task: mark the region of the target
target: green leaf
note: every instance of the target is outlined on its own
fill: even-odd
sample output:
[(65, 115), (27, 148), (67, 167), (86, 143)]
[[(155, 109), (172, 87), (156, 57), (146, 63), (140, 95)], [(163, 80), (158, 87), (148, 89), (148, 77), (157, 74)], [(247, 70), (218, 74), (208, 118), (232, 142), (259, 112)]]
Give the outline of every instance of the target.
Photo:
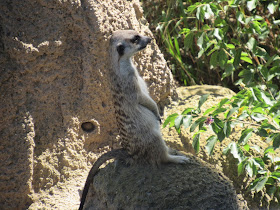
[(233, 113), (237, 111), (239, 108), (237, 107), (235, 107), (231, 109), (230, 110), (227, 114), (226, 119), (229, 119)]
[[(279, 56), (278, 55), (275, 55), (271, 56), (268, 60), (265, 65), (265, 67), (267, 67), (274, 61), (279, 59)], [(280, 20), (279, 19), (279, 21), (280, 21)]]
[(229, 64), (229, 63), (225, 65), (225, 71), (222, 76), (222, 79), (225, 79), (223, 78), (230, 76), (231, 74), (232, 76), (235, 69), (233, 65), (234, 64)]
[(216, 51), (211, 55), (210, 61), (210, 65), (214, 66), (212, 67), (217, 67), (219, 64), (219, 58), (218, 60), (219, 53), (220, 52)]
[(265, 100), (263, 100), (261, 92), (258, 88), (254, 87), (249, 89), (251, 90), (251, 91), (255, 101), (263, 102)]
[(271, 176), (277, 178), (275, 179), (280, 179), (280, 171), (274, 171), (276, 172), (272, 172), (271, 175)]
[(274, 20), (273, 23), (275, 25), (280, 25), (280, 20)]
[(190, 113), (195, 109), (192, 108), (188, 108), (184, 110), (181, 114), (182, 115), (186, 115)]
[(273, 148), (276, 149), (280, 147), (280, 135), (278, 132), (278, 134), (274, 136), (273, 141)]
[(206, 115), (216, 109), (216, 107), (212, 107), (208, 109), (202, 114), (205, 115)]
[(181, 57), (181, 56), (179, 44), (177, 39), (174, 35), (173, 39), (174, 37), (174, 44), (177, 54), (179, 57), (180, 59)]
[(207, 118), (206, 117), (202, 117), (198, 119), (192, 124), (192, 126), (190, 128), (190, 132), (193, 132), (197, 127), (199, 125), (203, 123), (204, 123)]
[(258, 178), (254, 180), (253, 185), (252, 183), (251, 191), (255, 191), (257, 192), (261, 191), (264, 187), (268, 179), (268, 178), (267, 176), (263, 176), (263, 177)]
[(242, 24), (245, 24), (244, 19), (244, 14), (242, 12), (238, 11), (236, 15), (237, 20)]
[(254, 145), (250, 147), (260, 153), (260, 147), (258, 145)]
[(248, 57), (240, 57), (240, 59), (248, 63), (253, 64), (252, 60)]
[(214, 121), (211, 125), (213, 131), (217, 134), (220, 132), (223, 132), (224, 124), (220, 119), (216, 118), (214, 118)]
[(247, 144), (243, 146), (244, 150), (248, 152), (249, 152), (250, 148), (250, 145)]
[[(224, 125), (223, 133), (224, 133), (226, 137), (229, 137), (231, 133), (231, 121), (226, 121)], [(224, 138), (221, 139), (220, 137), (219, 139), (221, 142)]]
[(262, 121), (261, 127), (262, 129), (266, 129), (277, 130), (277, 128), (274, 128), (276, 127), (272, 125), (266, 121), (264, 121), (263, 123)]
[(270, 153), (275, 154), (274, 147), (272, 146), (270, 146), (266, 148), (264, 152), (264, 154), (266, 154)]
[(266, 92), (261, 91), (261, 96), (264, 102), (269, 105), (272, 106), (273, 104), (273, 103), (270, 99), (265, 93)]
[(207, 99), (209, 95), (210, 94), (204, 94), (206, 95), (202, 95), (199, 100), (198, 107), (199, 111), (201, 107)]
[[(239, 40), (232, 38), (231, 41), (233, 43), (236, 45), (240, 45), (240, 44)], [(237, 13), (238, 13), (238, 12), (237, 11)], [(240, 13), (240, 12), (239, 11), (239, 13)]]
[(256, 172), (256, 168), (251, 159), (249, 159), (246, 164), (245, 168), (247, 172), (250, 177), (253, 177), (254, 173), (255, 170)]
[(222, 99), (218, 105), (219, 109), (220, 108), (224, 105), (229, 103), (230, 102), (228, 98), (223, 98), (225, 99)]
[(232, 142), (228, 144), (228, 146), (223, 149), (223, 153), (224, 155), (228, 154), (228, 153), (231, 149), (233, 143)]
[(252, 113), (251, 118), (257, 122), (260, 122), (267, 119), (265, 116), (259, 113)]
[(245, 164), (248, 158), (245, 159), (238, 164), (238, 176), (239, 176), (243, 173), (245, 166)]
[[(262, 31), (261, 30), (261, 26), (259, 22), (258, 21), (254, 21), (250, 23), (251, 27), (253, 27), (257, 33), (261, 35)], [(253, 50), (255, 51), (255, 47)]]
[(268, 8), (269, 12), (272, 14), (274, 14), (275, 10), (276, 12), (277, 5), (278, 4), (276, 4), (273, 2), (274, 3), (270, 3), (267, 8)]
[(206, 140), (207, 142), (206, 147), (205, 145), (206, 152), (207, 150), (208, 155), (212, 155), (213, 154), (213, 150), (217, 141), (217, 136), (213, 135), (211, 136)]
[(197, 3), (188, 7), (187, 10), (188, 13), (193, 13), (201, 3), (199, 2), (197, 2)]
[(254, 50), (255, 52), (256, 46), (256, 41), (252, 36), (247, 43), (248, 44), (246, 44), (249, 50), (253, 52)]
[(200, 133), (196, 134), (195, 134), (193, 138), (193, 142), (192, 145), (196, 153), (198, 153), (199, 152), (200, 142), (199, 143), (200, 139)]
[(173, 127), (174, 126), (174, 122), (177, 117), (179, 114), (175, 113), (167, 117), (164, 123), (163, 124), (163, 128), (165, 128), (170, 122), (170, 127)]
[(233, 64), (235, 68), (238, 68), (240, 63), (241, 53), (242, 53), (242, 49), (240, 48), (241, 49), (237, 49), (234, 55), (234, 60)]
[(198, 7), (197, 10), (196, 15), (197, 19), (201, 21), (202, 22), (204, 22), (205, 14), (205, 12), (202, 7)]
[(264, 103), (260, 103), (252, 109), (252, 113), (257, 113), (266, 114), (266, 113), (263, 107), (262, 108), (263, 104)]
[(271, 68), (270, 68), (268, 72), (267, 79), (269, 81), (271, 81), (274, 77), (279, 76), (280, 76), (280, 66), (275, 66)]
[(220, 66), (223, 68), (227, 62), (228, 60), (228, 58), (226, 54), (224, 49), (221, 49), (219, 53), (219, 58)]
[(209, 18), (214, 17), (214, 14), (209, 4), (208, 4), (204, 6), (203, 7), (203, 8), (205, 12), (205, 19), (211, 19)]
[(249, 11), (251, 11), (256, 8), (256, 6), (257, 0), (249, 0), (251, 1), (247, 1), (247, 7)]
[(193, 48), (194, 40), (193, 42), (194, 35), (195, 34), (191, 32), (189, 33), (185, 36), (184, 42), (184, 46), (186, 50), (191, 49)]
[(224, 108), (218, 108), (211, 114), (214, 116), (215, 116), (221, 113), (226, 111), (228, 109)]
[(266, 130), (261, 128), (258, 128), (258, 130), (257, 134), (261, 137), (268, 137), (268, 134)]
[(265, 59), (269, 56), (265, 49), (257, 46), (256, 49), (256, 51), (254, 53), (255, 55), (261, 58)]
[(226, 136), (223, 130), (219, 132), (218, 132), (217, 136), (219, 141), (222, 142), (225, 138)]
[(180, 34), (187, 34), (191, 32), (192, 31), (188, 28), (183, 28), (180, 32)]
[(248, 140), (252, 135), (252, 131), (255, 129), (252, 128), (248, 128), (244, 130), (243, 129), (240, 139), (238, 141), (239, 144), (243, 145), (247, 144)]
[(201, 50), (203, 47), (203, 45), (205, 33), (202, 33), (200, 37), (198, 38), (197, 43), (198, 46)]
[(175, 119), (174, 124), (174, 125), (177, 131), (179, 129), (182, 123), (183, 116), (181, 115), (180, 115)]
[(245, 112), (243, 112), (237, 119), (242, 121), (242, 120), (246, 119), (249, 115)]
[(191, 116), (193, 115), (188, 115), (184, 117), (183, 120), (183, 124), (184, 128), (188, 128), (190, 125), (193, 117)]
[(254, 164), (258, 166), (259, 168), (263, 169), (265, 165), (265, 164), (262, 158), (256, 157), (258, 158), (254, 158), (253, 160)]
[(222, 39), (219, 33), (219, 29), (217, 28), (215, 28), (214, 31), (214, 35), (218, 40), (222, 40)]
[(226, 44), (226, 47), (230, 49), (235, 49), (235, 46), (232, 44)]
[(269, 114), (276, 113), (279, 109), (280, 111), (280, 101), (279, 101), (271, 107), (269, 111)]
[(243, 154), (241, 148), (234, 142), (233, 141), (230, 149), (231, 154), (235, 157), (233, 158), (235, 158), (239, 160), (239, 162), (241, 162), (243, 158)]

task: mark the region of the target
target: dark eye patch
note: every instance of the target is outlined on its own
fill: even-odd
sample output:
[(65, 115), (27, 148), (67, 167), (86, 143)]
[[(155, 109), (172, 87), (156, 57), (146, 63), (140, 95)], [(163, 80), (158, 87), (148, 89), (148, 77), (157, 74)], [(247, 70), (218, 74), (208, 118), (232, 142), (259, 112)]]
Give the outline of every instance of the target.
[(135, 35), (130, 41), (134, 44), (137, 44), (140, 40), (140, 36), (139, 35)]
[(117, 46), (117, 51), (119, 55), (120, 56), (124, 55), (124, 53), (125, 47), (121, 44)]

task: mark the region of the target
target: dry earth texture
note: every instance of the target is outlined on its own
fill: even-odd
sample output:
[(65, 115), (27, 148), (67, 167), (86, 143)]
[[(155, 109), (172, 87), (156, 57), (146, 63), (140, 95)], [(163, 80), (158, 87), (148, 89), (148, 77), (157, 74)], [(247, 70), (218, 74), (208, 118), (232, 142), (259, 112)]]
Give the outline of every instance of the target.
[[(117, 133), (109, 82), (108, 65), (108, 41), (112, 32), (121, 29), (134, 29), (144, 35), (153, 36), (149, 29), (138, 0), (127, 1), (123, 0), (70, 0), (66, 1), (58, 0), (0, 0), (0, 136), (0, 209), (36, 209), (40, 208), (51, 209), (76, 209), (79, 203), (79, 192), (82, 188), (91, 164), (102, 153), (111, 148), (117, 147), (116, 137)], [(141, 54), (135, 57), (135, 62), (141, 74), (147, 82), (152, 96), (156, 102), (163, 102), (172, 92), (173, 80), (165, 61), (154, 41)]]
[(185, 210), (204, 209), (227, 210), (248, 209), (246, 203), (241, 196), (237, 196), (230, 181), (222, 174), (205, 162), (198, 159), (190, 155), (192, 162), (185, 164), (168, 164), (162, 165), (158, 168), (153, 168), (149, 166), (127, 166), (119, 161), (116, 166), (112, 163), (108, 165), (97, 174), (91, 186), (85, 209), (94, 209), (98, 210), (103, 209), (167, 209), (174, 210), (180, 209)]

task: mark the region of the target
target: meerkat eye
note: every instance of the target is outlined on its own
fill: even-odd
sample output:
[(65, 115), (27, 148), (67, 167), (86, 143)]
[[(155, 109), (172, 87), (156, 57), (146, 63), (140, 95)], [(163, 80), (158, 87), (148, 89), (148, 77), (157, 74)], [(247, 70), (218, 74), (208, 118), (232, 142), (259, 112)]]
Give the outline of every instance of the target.
[(131, 41), (133, 44), (137, 44), (140, 40), (140, 36), (139, 35), (135, 35), (131, 40)]

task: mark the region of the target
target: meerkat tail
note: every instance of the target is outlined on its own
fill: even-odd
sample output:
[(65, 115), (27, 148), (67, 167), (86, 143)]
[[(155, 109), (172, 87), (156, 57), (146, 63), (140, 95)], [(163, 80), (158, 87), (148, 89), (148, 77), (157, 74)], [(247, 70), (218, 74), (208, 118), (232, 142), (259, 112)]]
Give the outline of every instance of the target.
[(116, 150), (112, 150), (104, 154), (100, 157), (99, 157), (90, 170), (88, 175), (84, 186), (80, 204), (79, 209), (80, 210), (82, 210), (85, 203), (86, 198), (90, 185), (92, 182), (94, 177), (97, 173), (99, 169), (100, 166), (108, 160), (113, 159), (125, 159), (129, 157), (129, 155), (127, 151), (123, 149), (114, 149)]

